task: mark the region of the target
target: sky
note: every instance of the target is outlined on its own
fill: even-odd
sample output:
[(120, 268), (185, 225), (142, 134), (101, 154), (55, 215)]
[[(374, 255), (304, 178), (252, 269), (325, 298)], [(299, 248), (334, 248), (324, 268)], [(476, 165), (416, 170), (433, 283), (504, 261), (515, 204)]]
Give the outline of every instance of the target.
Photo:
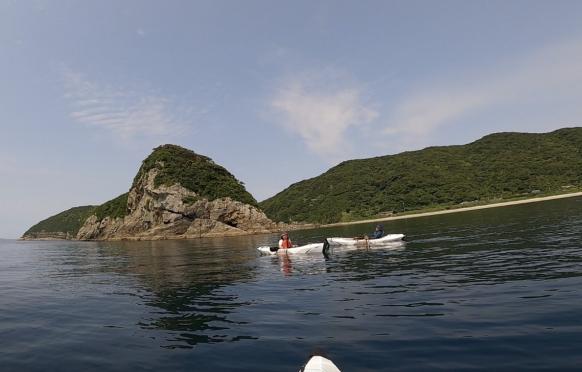
[(38, 221), (77, 205), (99, 204), (127, 191), (142, 160), (158, 145), (172, 142), (210, 157), (233, 173), (260, 202), (295, 182), (318, 175), (344, 160), (392, 154), (436, 145), (467, 144), (489, 133), (502, 131), (545, 132), (564, 127), (582, 126), (582, 1), (491, 0), (319, 1), (262, 1), (34, 0), (0, 0), (0, 238), (16, 238)]

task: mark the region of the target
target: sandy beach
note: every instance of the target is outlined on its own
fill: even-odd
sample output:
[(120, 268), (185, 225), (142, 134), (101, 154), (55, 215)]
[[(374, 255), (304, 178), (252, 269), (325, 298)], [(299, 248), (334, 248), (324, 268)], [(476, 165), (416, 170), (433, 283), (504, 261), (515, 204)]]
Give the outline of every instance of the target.
[(384, 221), (388, 221), (412, 218), (416, 218), (446, 214), (457, 213), (469, 211), (493, 208), (539, 202), (573, 197), (582, 196), (582, 192), (571, 193), (549, 196), (532, 198), (528, 199), (504, 202), (477, 206), (467, 207), (438, 211), (417, 213), (399, 216), (387, 217), (348, 222), (343, 222), (324, 225), (318, 227), (326, 227), (339, 226), (379, 222)]

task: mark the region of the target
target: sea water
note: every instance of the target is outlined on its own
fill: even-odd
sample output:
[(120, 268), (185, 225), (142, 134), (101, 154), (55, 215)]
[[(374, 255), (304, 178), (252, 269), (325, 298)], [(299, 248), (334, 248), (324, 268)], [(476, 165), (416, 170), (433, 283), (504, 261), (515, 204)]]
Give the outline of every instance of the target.
[[(276, 234), (236, 238), (146, 242), (36, 242), (0, 241), (0, 371), (297, 371), (312, 352), (324, 352), (344, 371), (574, 369), (582, 366), (582, 197), (547, 202), (390, 222), (383, 224), (388, 233), (406, 233), (406, 244), (382, 248), (332, 251), (329, 256), (258, 256), (256, 246), (277, 243)], [(373, 231), (374, 224), (292, 232), (294, 242), (317, 242), (328, 236), (354, 236)]]

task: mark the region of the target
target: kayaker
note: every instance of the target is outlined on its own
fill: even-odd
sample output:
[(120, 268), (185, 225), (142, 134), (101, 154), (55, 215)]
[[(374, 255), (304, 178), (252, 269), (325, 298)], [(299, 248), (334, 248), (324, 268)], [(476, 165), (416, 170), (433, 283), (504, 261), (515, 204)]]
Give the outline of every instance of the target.
[(286, 232), (282, 234), (280, 239), (278, 245), (280, 249), (285, 249), (292, 248), (293, 246), (291, 241), (287, 232)]
[(384, 234), (383, 225), (379, 224), (378, 224), (375, 229), (375, 230), (368, 239), (376, 239), (381, 238)]

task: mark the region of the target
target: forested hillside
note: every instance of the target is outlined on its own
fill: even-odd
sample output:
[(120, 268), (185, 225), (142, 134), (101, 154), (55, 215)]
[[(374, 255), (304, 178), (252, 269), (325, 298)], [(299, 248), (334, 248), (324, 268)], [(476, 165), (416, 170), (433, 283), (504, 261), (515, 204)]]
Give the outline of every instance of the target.
[(500, 133), (492, 134), (470, 144), (457, 146), (432, 147), (421, 150), (367, 159), (345, 161), (317, 177), (296, 183), (273, 197), (259, 204), (270, 218), (281, 221), (328, 223), (373, 217), (438, 206), (449, 206), (478, 201), (483, 202), (535, 194), (548, 193), (582, 187), (582, 128), (566, 128), (549, 133), (540, 134), (518, 133)]
[(75, 207), (48, 218), (40, 222), (33, 226), (23, 234), (23, 237), (32, 239), (39, 238), (70, 238), (76, 236), (77, 232), (89, 215), (93, 214), (96, 207), (94, 206), (83, 206), (79, 207)]

